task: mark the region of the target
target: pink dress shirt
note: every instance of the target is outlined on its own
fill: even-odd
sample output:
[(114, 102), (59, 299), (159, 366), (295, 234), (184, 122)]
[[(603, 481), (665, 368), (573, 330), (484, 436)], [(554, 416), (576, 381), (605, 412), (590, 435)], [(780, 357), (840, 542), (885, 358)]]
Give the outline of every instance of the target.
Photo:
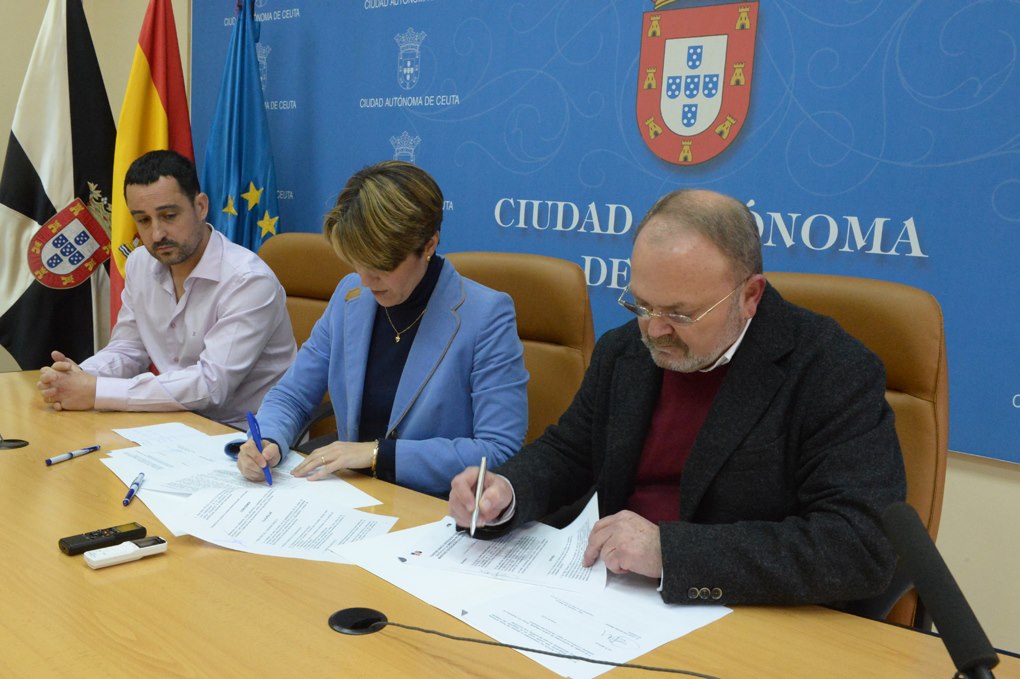
[[(80, 365), (85, 371), (97, 375), (96, 408), (101, 410), (156, 411), (192, 410), (208, 418), (245, 429), (245, 411), (256, 412), (266, 392), (292, 364), (296, 349), (282, 286), (267, 265), (256, 255), (213, 231), (202, 258), (184, 283), (184, 295), (177, 301), (169, 268), (151, 256), (143, 247), (135, 249), (127, 261), (121, 310), (109, 344)], [(150, 363), (159, 373), (150, 372)]]

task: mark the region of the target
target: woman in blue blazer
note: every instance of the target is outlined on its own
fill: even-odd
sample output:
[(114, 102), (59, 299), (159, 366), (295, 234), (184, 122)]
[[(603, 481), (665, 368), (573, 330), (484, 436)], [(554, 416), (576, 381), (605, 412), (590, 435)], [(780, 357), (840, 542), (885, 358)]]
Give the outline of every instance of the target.
[(328, 389), (338, 428), (338, 441), (315, 450), (292, 473), (317, 480), (337, 471), (354, 469), (434, 495), (446, 495), (453, 476), (486, 456), (489, 465), (502, 464), (521, 447), (527, 426), (527, 378), (512, 299), (461, 276), (437, 252), (444, 197), (429, 174), (411, 164), (391, 160), (362, 169), (349, 180), (325, 221), (324, 232), (337, 252), (357, 271), (341, 280), (327, 308), (281, 381), (268, 392), (257, 415), (265, 448), (261, 455), (251, 439), (242, 446), (237, 466), (250, 481), (264, 480), (263, 467), (278, 465)]

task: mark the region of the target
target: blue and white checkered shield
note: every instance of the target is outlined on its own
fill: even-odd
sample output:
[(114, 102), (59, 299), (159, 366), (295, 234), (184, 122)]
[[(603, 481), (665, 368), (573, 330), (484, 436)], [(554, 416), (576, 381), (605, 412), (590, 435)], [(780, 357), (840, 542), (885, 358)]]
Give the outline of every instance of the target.
[(692, 99), (698, 96), (701, 88), (701, 75), (687, 75), (684, 79), (684, 94), (688, 99)]
[(405, 90), (410, 90), (418, 83), (420, 72), (420, 52), (417, 49), (413, 50), (401, 50), (398, 59), (398, 83), (401, 88)]
[(686, 127), (690, 128), (696, 124), (698, 115), (698, 104), (684, 104), (682, 108), (682, 124)]
[(725, 69), (727, 37), (711, 35), (668, 39), (664, 47), (663, 62), (663, 79), (667, 86), (661, 91), (660, 110), (663, 121), (672, 132), (687, 137), (699, 134), (712, 125), (721, 110), (722, 100), (725, 95), (723, 75)]
[(75, 220), (62, 229), (41, 248), (40, 258), (50, 272), (59, 275), (67, 275), (71, 273), (100, 247), (95, 239), (79, 221)]
[(700, 44), (688, 46), (687, 55), (687, 67), (693, 70), (698, 68), (701, 66), (702, 62), (704, 47)]
[(704, 75), (703, 89), (704, 95), (709, 98), (715, 97), (719, 90), (719, 81), (720, 77), (719, 74)]
[(680, 96), (681, 88), (683, 80), (683, 76), (669, 76), (667, 79), (666, 96), (670, 99), (675, 99)]

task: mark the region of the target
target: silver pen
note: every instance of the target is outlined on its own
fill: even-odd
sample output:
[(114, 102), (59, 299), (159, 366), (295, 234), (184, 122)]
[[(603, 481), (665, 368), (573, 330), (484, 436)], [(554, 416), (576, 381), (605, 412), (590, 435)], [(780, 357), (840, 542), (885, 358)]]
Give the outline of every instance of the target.
[(475, 503), (471, 518), (469, 534), (473, 538), (476, 531), (480, 505), (480, 501), (483, 493), (487, 461), (485, 455), (481, 458), (475, 496)]

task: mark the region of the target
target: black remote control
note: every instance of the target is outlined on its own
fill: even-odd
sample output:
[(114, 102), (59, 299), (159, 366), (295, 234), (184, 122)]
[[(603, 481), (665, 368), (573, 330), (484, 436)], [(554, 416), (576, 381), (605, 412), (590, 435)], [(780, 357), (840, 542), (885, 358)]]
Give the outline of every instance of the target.
[(61, 551), (68, 555), (76, 555), (91, 550), (116, 545), (126, 541), (146, 537), (146, 528), (135, 522), (125, 524), (97, 530), (82, 534), (61, 538), (58, 542)]

